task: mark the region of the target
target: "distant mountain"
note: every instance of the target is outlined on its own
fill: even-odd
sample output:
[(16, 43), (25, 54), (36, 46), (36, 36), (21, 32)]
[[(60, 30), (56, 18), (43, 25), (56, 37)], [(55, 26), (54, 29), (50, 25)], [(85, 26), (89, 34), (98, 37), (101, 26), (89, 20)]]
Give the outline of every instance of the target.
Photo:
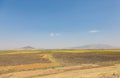
[(110, 45), (104, 44), (90, 44), (92, 45), (88, 45), (77, 47), (67, 48), (70, 49), (116, 49), (118, 48)]
[(26, 47), (22, 47), (21, 49), (26, 50), (32, 50), (36, 48), (29, 46), (24, 46)]

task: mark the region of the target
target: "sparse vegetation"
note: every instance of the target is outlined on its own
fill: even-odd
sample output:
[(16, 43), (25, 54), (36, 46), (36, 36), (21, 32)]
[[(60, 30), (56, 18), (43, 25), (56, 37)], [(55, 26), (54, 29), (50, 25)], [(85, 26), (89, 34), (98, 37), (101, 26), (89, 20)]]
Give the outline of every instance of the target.
[(0, 55), (0, 66), (9, 66), (22, 65), (27, 64), (40, 63), (51, 63), (51, 61), (47, 58), (43, 58), (45, 54), (43, 55), (42, 55), (39, 53), (31, 53), (27, 54), (14, 54), (8, 55), (10, 54)]
[(116, 64), (120, 63), (120, 54), (118, 51), (117, 53), (115, 52), (116, 53), (108, 52), (110, 53), (104, 52), (105, 53), (101, 52), (103, 53), (99, 52), (91, 52), (77, 53), (73, 53), (69, 52), (71, 53), (66, 52), (68, 53), (64, 53), (58, 52), (60, 53), (56, 52), (58, 53), (53, 53), (54, 58), (55, 58), (64, 66), (76, 65), (85, 64), (97, 64), (103, 66), (107, 66)]
[[(12, 72), (15, 72), (29, 70), (43, 69), (52, 68), (60, 66), (62, 67), (77, 66), (83, 66), (78, 69), (88, 69), (97, 67), (113, 66), (117, 64), (120, 64), (120, 50), (17, 50), (15, 51), (0, 51), (0, 74)], [(71, 69), (58, 70), (63, 72), (67, 71), (76, 70), (79, 68), (69, 68)], [(59, 72), (58, 72), (56, 73), (61, 73)]]
[(44, 68), (54, 67), (58, 66), (57, 62), (53, 59), (51, 55), (47, 53), (43, 53), (39, 52), (40, 53), (33, 53), (35, 52), (31, 53), (25, 53), (27, 52), (23, 53), (16, 53), (18, 52), (14, 53), (15, 52), (11, 53), (13, 52), (7, 54), (5, 53), (6, 54), (2, 54), (4, 53), (0, 54), (0, 74), (10, 72), (12, 72), (26, 70), (31, 70), (35, 69)]

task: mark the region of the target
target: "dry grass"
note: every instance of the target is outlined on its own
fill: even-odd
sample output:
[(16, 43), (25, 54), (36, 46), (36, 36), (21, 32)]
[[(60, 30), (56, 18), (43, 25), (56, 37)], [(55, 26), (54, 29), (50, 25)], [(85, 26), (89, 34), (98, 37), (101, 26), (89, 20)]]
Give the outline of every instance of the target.
[(59, 65), (52, 57), (50, 54), (42, 53), (23, 53), (21, 54), (4, 54), (0, 55), (0, 73), (3, 74), (1, 73), (13, 72), (26, 70), (30, 70), (44, 68), (54, 67)]
[(76, 65), (87, 64), (97, 64), (101, 66), (107, 66), (111, 65), (118, 64), (120, 63), (120, 52), (91, 52), (77, 53), (65, 52), (67, 53), (59, 52), (60, 53), (56, 52), (58, 53), (53, 53), (53, 57), (57, 59), (56, 60), (64, 66)]
[[(91, 65), (92, 64), (102, 66), (109, 66), (113, 65), (118, 64), (120, 63), (120, 50), (16, 50), (14, 51), (1, 51), (0, 54), (0, 72), (1, 74), (4, 73), (20, 71), (26, 70), (30, 70), (53, 67), (60, 66), (68, 66), (85, 65), (83, 64), (87, 65)], [(83, 67), (83, 69), (89, 68), (93, 68), (90, 66), (86, 66), (88, 67)]]
[(120, 50), (88, 50), (90, 49), (86, 50), (75, 50), (71, 49), (73, 50), (52, 50), (49, 52), (53, 52), (58, 53), (56, 52), (60, 53), (58, 52), (69, 53), (80, 53), (93, 52), (99, 52), (103, 53), (106, 52), (104, 53), (108, 52), (107, 53), (111, 52), (109, 53), (114, 52), (120, 52)]
[(44, 55), (48, 55), (46, 54), (42, 55), (39, 53), (31, 53), (27, 54), (8, 54), (0, 55), (0, 66), (11, 66), (20, 65), (27, 64), (40, 63), (50, 63), (52, 62), (48, 59), (50, 58), (43, 58)]

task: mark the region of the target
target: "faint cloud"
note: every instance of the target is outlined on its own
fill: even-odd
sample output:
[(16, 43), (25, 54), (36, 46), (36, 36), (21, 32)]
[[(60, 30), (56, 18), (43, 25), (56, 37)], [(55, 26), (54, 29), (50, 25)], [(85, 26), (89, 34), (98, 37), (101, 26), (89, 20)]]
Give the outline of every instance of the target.
[(56, 37), (62, 35), (59, 33), (50, 33), (49, 36), (52, 37)]
[(91, 30), (88, 32), (92, 33), (96, 33), (100, 31), (96, 30)]
[(62, 35), (59, 33), (54, 34), (57, 36), (58, 36)]
[(50, 33), (49, 35), (50, 37), (54, 37), (54, 33)]

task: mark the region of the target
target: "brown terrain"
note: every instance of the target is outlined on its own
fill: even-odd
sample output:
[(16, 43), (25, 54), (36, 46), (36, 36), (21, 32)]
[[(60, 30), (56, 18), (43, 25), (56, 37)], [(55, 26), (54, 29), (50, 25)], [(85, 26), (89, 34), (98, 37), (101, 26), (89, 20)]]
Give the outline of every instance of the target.
[(114, 52), (110, 51), (112, 52), (79, 52), (75, 53), (71, 52), (41, 52), (19, 53), (1, 53), (0, 56), (0, 78), (120, 78), (120, 52)]

